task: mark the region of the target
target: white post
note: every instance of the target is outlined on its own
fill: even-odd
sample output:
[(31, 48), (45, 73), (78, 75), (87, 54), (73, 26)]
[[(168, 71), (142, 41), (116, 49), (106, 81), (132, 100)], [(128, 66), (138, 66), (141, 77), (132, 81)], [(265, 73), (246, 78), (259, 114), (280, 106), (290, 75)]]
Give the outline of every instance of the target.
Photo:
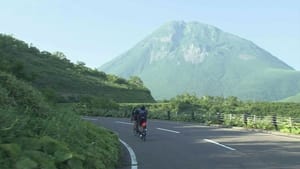
[(292, 119), (293, 118), (289, 117), (289, 126), (292, 127)]
[(292, 124), (293, 126), (292, 122), (292, 118), (290, 117), (289, 117), (289, 123), (290, 129), (290, 133), (292, 133)]

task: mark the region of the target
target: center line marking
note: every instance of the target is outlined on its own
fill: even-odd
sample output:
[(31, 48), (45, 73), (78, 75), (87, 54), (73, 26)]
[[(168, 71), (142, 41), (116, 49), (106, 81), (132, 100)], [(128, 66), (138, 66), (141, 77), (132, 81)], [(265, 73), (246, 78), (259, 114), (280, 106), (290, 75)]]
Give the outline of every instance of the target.
[(230, 150), (235, 151), (236, 149), (230, 147), (219, 143), (212, 140), (206, 139), (204, 139), (204, 141), (215, 144), (219, 146), (223, 147)]
[(156, 128), (156, 129), (169, 132), (175, 133), (179, 134), (177, 133), (181, 133), (180, 132), (172, 130), (161, 128)]
[(117, 123), (129, 125), (133, 125), (133, 123), (124, 122), (120, 121), (115, 121), (115, 123)]

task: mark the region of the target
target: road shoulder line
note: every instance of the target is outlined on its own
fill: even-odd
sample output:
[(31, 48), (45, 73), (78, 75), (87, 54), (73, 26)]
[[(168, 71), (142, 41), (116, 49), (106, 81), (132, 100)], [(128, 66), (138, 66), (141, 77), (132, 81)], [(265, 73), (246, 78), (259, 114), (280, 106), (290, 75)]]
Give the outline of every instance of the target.
[(131, 161), (131, 169), (138, 169), (138, 165), (137, 161), (136, 156), (132, 148), (125, 142), (123, 140), (119, 139), (119, 140), (127, 149), (130, 155)]

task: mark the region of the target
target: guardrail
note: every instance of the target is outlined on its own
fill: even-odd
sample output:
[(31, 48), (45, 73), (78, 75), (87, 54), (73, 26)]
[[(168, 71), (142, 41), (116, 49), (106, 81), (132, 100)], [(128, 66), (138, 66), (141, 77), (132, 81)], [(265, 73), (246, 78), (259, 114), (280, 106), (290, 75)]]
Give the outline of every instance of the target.
[(224, 121), (228, 121), (234, 123), (234, 121), (240, 121), (237, 123), (243, 123), (244, 128), (245, 127), (254, 128), (261, 128), (270, 130), (283, 131), (287, 131), (291, 133), (295, 130), (300, 131), (300, 118), (285, 117), (273, 115), (269, 116), (262, 116), (243, 114), (237, 114), (235, 115), (231, 114), (227, 114), (223, 116), (224, 120)]
[(205, 123), (210, 124), (217, 124), (229, 126), (237, 126), (241, 127), (259, 129), (270, 130), (274, 130), (283, 132), (296, 134), (300, 134), (300, 118), (296, 118), (279, 116), (274, 115), (266, 116), (260, 116), (248, 114), (247, 113), (243, 114), (225, 114), (221, 113), (211, 114), (206, 114), (193, 112), (189, 113), (179, 113), (181, 114), (175, 113), (171, 114), (170, 112), (167, 112), (166, 120), (175, 120), (192, 121), (196, 121)]
[[(195, 122), (204, 123), (209, 125), (214, 124), (218, 124), (228, 126), (235, 126), (249, 128), (268, 130), (274, 130), (282, 132), (296, 134), (300, 134), (300, 118), (286, 117), (273, 115), (267, 116), (263, 116), (253, 115), (248, 113), (240, 114), (229, 114), (210, 112), (199, 112), (195, 111), (185, 112), (179, 112), (169, 111), (165, 109), (149, 109), (148, 118), (153, 119), (171, 120)], [(125, 117), (130, 118), (131, 114), (131, 108), (122, 108), (118, 110), (98, 109), (89, 109), (89, 111), (85, 108), (81, 106), (76, 108), (75, 111), (82, 115), (94, 115), (112, 117)]]

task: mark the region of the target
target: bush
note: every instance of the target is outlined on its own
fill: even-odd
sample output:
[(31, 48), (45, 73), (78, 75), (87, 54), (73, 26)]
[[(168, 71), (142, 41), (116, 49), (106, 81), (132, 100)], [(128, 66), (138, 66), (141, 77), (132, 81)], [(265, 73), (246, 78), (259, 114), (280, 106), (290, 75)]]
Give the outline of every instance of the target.
[(38, 116), (41, 115), (45, 115), (49, 111), (49, 107), (45, 100), (39, 92), (25, 82), (18, 80), (13, 76), (9, 74), (2, 72), (0, 72), (0, 93), (4, 98), (4, 100), (0, 102), (0, 104), (5, 104), (6, 107), (9, 106), (13, 107), (18, 108), (18, 111), (26, 113), (33, 113)]
[(26, 83), (16, 79), (15, 77), (6, 73), (0, 72), (0, 164), (0, 169), (21, 169), (25, 168), (32, 169), (38, 168), (59, 169), (77, 169), (84, 168), (107, 169), (114, 168), (117, 164), (119, 155), (120, 147), (118, 139), (114, 133), (84, 121), (77, 115), (68, 110), (53, 111), (42, 96), (41, 93)]

